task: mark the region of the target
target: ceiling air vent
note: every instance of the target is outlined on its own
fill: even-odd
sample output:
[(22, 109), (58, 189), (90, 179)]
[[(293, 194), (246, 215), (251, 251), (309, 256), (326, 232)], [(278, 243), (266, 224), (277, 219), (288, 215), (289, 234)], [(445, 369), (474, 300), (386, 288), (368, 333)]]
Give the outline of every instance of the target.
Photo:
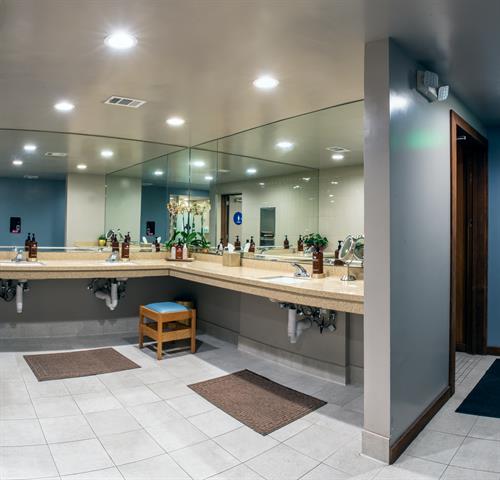
[(341, 154), (349, 152), (350, 150), (346, 148), (338, 146), (330, 146), (332, 147), (327, 147), (326, 150), (330, 151), (333, 153), (339, 153)]
[(110, 96), (104, 103), (106, 104), (126, 107), (133, 108), (139, 108), (147, 102), (142, 100), (123, 97), (117, 96)]
[(50, 157), (67, 157), (68, 154), (64, 152), (47, 152), (46, 151), (45, 156)]

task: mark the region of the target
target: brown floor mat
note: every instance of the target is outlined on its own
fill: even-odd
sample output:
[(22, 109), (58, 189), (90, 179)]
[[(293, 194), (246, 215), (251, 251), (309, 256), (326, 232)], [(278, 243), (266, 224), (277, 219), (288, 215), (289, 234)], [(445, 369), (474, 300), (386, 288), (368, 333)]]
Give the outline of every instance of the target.
[(24, 358), (39, 381), (80, 377), (114, 372), (138, 368), (141, 367), (112, 348), (98, 349), (79, 351), (46, 354), (24, 355)]
[(222, 410), (262, 435), (266, 435), (296, 420), (326, 404), (326, 402), (286, 387), (248, 370), (243, 370), (232, 374), (190, 385), (191, 389)]

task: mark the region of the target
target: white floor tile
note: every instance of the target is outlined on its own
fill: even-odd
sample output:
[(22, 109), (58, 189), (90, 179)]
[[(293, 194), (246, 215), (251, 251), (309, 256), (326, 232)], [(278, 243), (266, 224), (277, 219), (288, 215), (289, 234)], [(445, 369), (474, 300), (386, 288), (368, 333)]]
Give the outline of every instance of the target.
[(31, 401), (27, 403), (18, 403), (6, 404), (0, 401), (0, 420), (10, 420), (31, 419), (36, 418), (36, 414)]
[(351, 478), (351, 476), (343, 472), (341, 472), (325, 464), (320, 464), (301, 478), (301, 480), (347, 480)]
[(27, 419), (23, 420), (0, 420), (0, 447), (17, 446), (42, 445), (46, 443), (39, 421), (36, 419)]
[(187, 420), (183, 418), (179, 418), (171, 421), (150, 426), (146, 428), (147, 431), (165, 451), (169, 452), (183, 448), (193, 444), (207, 440), (207, 436), (199, 430)]
[(36, 413), (39, 418), (46, 418), (76, 415), (81, 413), (76, 404), (71, 396), (65, 396), (63, 397), (45, 397), (33, 399), (33, 403)]
[(76, 395), (90, 393), (96, 393), (100, 392), (107, 391), (107, 387), (101, 382), (97, 376), (88, 376), (90, 377), (73, 378), (64, 380), (65, 385), (71, 395)]
[(241, 427), (242, 423), (219, 409), (214, 409), (214, 410), (190, 417), (189, 421), (209, 437), (215, 437), (226, 433)]
[(163, 399), (170, 399), (181, 396), (193, 394), (193, 391), (184, 383), (178, 379), (169, 380), (149, 385), (150, 389)]
[(342, 447), (329, 457), (324, 462), (335, 469), (353, 475), (369, 474), (371, 472), (376, 473), (385, 465), (380, 462), (361, 455), (361, 442), (359, 438), (350, 442), (346, 445)]
[(56, 476), (59, 475), (48, 446), (44, 445), (42, 446), (4, 447), (0, 447), (0, 479), (5, 480), (37, 478)]
[(240, 462), (210, 439), (206, 441), (171, 453), (171, 457), (195, 480), (202, 480), (227, 470), (235, 466)]
[(52, 380), (54, 381), (34, 382), (26, 382), (26, 385), (31, 398), (52, 397), (58, 397), (70, 395), (67, 389), (63, 380)]
[(210, 480), (263, 480), (263, 478), (244, 464), (241, 464), (236, 466), (214, 476), (210, 477)]
[(123, 480), (123, 477), (119, 471), (116, 467), (110, 468), (77, 474), (69, 475), (60, 477), (63, 480)]
[(95, 392), (93, 393), (89, 393), (76, 395), (73, 397), (78, 406), (83, 413), (89, 413), (123, 408), (121, 404), (112, 394), (105, 392)]
[(59, 443), (90, 439), (95, 438), (95, 435), (87, 421), (83, 415), (77, 415), (73, 416), (39, 419), (44, 433), (48, 443)]
[[(349, 432), (339, 431), (335, 431), (320, 425), (312, 425), (285, 441), (285, 444), (306, 455), (319, 461), (323, 461), (332, 454), (348, 443), (353, 439), (353, 435)], [(317, 440), (321, 437), (321, 441)]]
[(451, 465), (473, 469), (482, 470), (500, 473), (500, 442), (473, 438), (466, 438), (462, 445), (451, 462)]
[(182, 415), (185, 417), (189, 417), (203, 413), (211, 410), (217, 408), (214, 405), (195, 393), (188, 395), (180, 397), (172, 398), (166, 402), (175, 409)]
[(165, 369), (158, 367), (151, 368), (142, 368), (131, 372), (138, 378), (146, 385), (158, 383), (173, 379), (175, 377)]
[(163, 454), (164, 450), (154, 441), (152, 437), (143, 430), (110, 435), (99, 437), (102, 444), (116, 465), (121, 465), (142, 460)]
[(375, 477), (376, 480), (438, 480), (445, 470), (446, 466), (442, 464), (404, 455), (396, 462), (396, 463), (390, 466), (383, 468)]
[(486, 472), (480, 471), (461, 468), (457, 467), (449, 466), (446, 470), (440, 480), (500, 480), (500, 475), (496, 473)]
[(190, 480), (190, 477), (177, 464), (168, 454), (164, 454), (152, 458), (121, 466), (120, 470), (125, 480)]
[(86, 418), (96, 435), (100, 436), (127, 432), (141, 429), (142, 427), (130, 413), (125, 409), (117, 409), (115, 410), (109, 410), (101, 412), (95, 412), (86, 414)]
[(60, 474), (67, 475), (95, 470), (101, 470), (114, 465), (99, 441), (95, 439), (64, 443), (51, 444), (50, 449)]
[(128, 408), (128, 410), (143, 427), (153, 426), (162, 423), (169, 422), (176, 419), (182, 419), (183, 417), (174, 409), (165, 402), (161, 401), (155, 403), (145, 404)]
[(272, 448), (278, 444), (276, 440), (269, 436), (264, 436), (254, 431), (246, 426), (242, 426), (242, 427), (215, 438), (214, 441), (242, 462), (244, 462)]
[(142, 386), (130, 387), (122, 389), (118, 389), (113, 392), (114, 396), (119, 400), (121, 404), (127, 407), (135, 406), (144, 404), (153, 403), (161, 401), (161, 398), (157, 395), (145, 385), (140, 385)]
[(283, 442), (289, 438), (304, 430), (312, 425), (312, 423), (308, 421), (303, 418), (301, 418), (271, 433), (270, 436), (278, 441)]
[(247, 465), (252, 469), (268, 480), (296, 480), (317, 466), (319, 462), (310, 458), (291, 448), (283, 444), (280, 444), (272, 449), (248, 461)]
[(407, 449), (406, 452), (409, 455), (427, 460), (445, 464), (449, 464), (451, 460), (464, 440), (464, 437), (430, 430), (423, 430)]
[(477, 438), (500, 441), (500, 419), (496, 418), (482, 417), (478, 417), (476, 422), (470, 432), (469, 436)]

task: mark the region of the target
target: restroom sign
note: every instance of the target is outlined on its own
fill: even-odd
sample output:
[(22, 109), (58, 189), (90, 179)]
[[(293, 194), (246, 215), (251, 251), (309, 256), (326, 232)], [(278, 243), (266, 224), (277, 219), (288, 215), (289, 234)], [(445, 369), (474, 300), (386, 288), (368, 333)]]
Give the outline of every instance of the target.
[(241, 225), (242, 223), (242, 213), (240, 212), (235, 212), (235, 214), (233, 216), (233, 220), (236, 225)]

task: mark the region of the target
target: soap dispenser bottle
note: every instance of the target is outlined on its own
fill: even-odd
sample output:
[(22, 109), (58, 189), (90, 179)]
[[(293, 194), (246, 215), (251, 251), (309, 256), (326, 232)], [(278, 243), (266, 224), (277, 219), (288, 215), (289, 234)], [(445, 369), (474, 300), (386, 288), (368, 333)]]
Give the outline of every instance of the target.
[(122, 244), (121, 257), (123, 261), (129, 261), (130, 259), (130, 237), (129, 233), (127, 233)]
[(249, 251), (250, 253), (254, 253), (255, 251), (255, 243), (253, 237), (254, 236), (251, 236), (250, 243)]
[(112, 239), (112, 252), (119, 252), (119, 243), (116, 234), (113, 234)]
[(176, 258), (176, 246), (177, 245), (173, 244), (170, 250), (170, 258), (171, 260), (175, 260)]
[(299, 238), (297, 244), (297, 248), (298, 252), (303, 252), (304, 250), (304, 243), (301, 235), (299, 235)]
[(35, 237), (35, 234), (33, 233), (31, 238), (28, 255), (28, 259), (33, 262), (37, 261), (37, 254), (38, 244)]
[(339, 259), (339, 256), (342, 244), (342, 240), (338, 240), (338, 246), (334, 253), (334, 257), (335, 259)]
[(247, 239), (244, 246), (243, 252), (245, 253), (249, 252), (250, 247), (250, 243), (248, 239)]
[(159, 237), (156, 237), (155, 240), (155, 245), (154, 243), (155, 249), (156, 252), (160, 252), (161, 246), (159, 241)]
[(284, 244), (284, 249), (289, 249), (289, 241), (287, 237), (287, 235), (285, 235)]
[(183, 246), (179, 241), (176, 246), (176, 250), (175, 259), (178, 260), (182, 260), (183, 254)]
[(188, 249), (186, 244), (184, 244), (182, 250), (182, 258), (183, 260), (187, 260), (188, 258)]
[(236, 239), (234, 244), (235, 250), (236, 251), (240, 251), (241, 249), (241, 243), (239, 239), (239, 237), (237, 234)]
[(25, 241), (25, 252), (29, 252), (29, 249), (31, 241), (31, 236), (30, 238), (31, 233), (28, 233), (27, 237)]

